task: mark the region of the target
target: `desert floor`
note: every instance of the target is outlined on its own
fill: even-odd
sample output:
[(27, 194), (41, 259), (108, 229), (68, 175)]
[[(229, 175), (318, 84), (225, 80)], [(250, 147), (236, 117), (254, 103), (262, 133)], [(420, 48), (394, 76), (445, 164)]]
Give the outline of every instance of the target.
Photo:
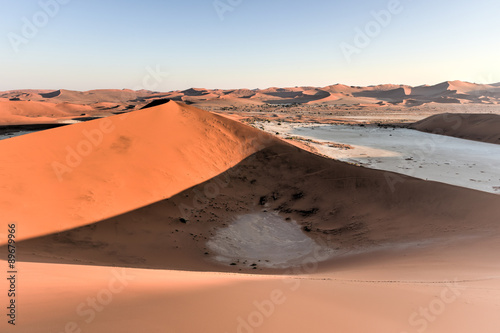
[[(0, 206), (7, 220), (0, 234), (5, 245), (7, 224), (15, 222), (18, 235), (16, 272), (16, 326), (7, 324), (9, 279), (1, 279), (3, 318), (0, 324), (2, 332), (50, 333), (99, 332), (396, 332), (497, 332), (500, 327), (500, 225), (498, 145), (428, 134), (398, 127), (446, 110), (464, 112), (464, 105), (425, 107), (420, 112), (344, 110), (329, 116), (319, 114), (301, 123), (300, 110), (274, 109), (269, 113), (217, 109), (213, 114), (174, 101), (166, 105), (0, 140), (2, 187)], [(53, 176), (52, 161), (64, 161), (68, 147), (78, 147), (87, 132), (98, 129), (109, 129), (92, 152), (68, 173)], [(414, 153), (426, 139), (435, 143), (425, 154)], [(3, 245), (0, 266), (7, 272), (7, 246)], [(397, 128), (369, 125), (374, 123), (397, 124)], [(488, 105), (487, 113), (500, 113)], [(24, 154), (36, 148), (30, 159)], [(472, 113), (481, 113), (482, 105)]]

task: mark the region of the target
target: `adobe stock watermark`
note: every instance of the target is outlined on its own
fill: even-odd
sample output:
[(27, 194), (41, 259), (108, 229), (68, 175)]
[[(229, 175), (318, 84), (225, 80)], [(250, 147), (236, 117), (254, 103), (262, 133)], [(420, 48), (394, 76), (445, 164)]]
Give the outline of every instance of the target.
[[(416, 161), (424, 161), (428, 160), (428, 157), (436, 153), (436, 148), (441, 145), (443, 145), (453, 139), (452, 137), (442, 134), (445, 132), (443, 128), (437, 128), (432, 131), (431, 135), (426, 136), (425, 139), (418, 141), (418, 147), (410, 152), (411, 158), (408, 159), (403, 156), (401, 158), (401, 164), (398, 166), (402, 169), (410, 171), (404, 173), (405, 176), (416, 177), (417, 172)], [(464, 119), (470, 115), (462, 115), (445, 113), (441, 115), (443, 121), (450, 126), (446, 127), (457, 130), (464, 125)], [(398, 173), (389, 172), (385, 172), (384, 176), (392, 193), (396, 192), (396, 185), (405, 183), (406, 179)]]
[(400, 333), (411, 333), (411, 332), (424, 333), (434, 321), (446, 311), (447, 306), (455, 302), (462, 294), (462, 293), (466, 288), (459, 285), (457, 279), (452, 283), (446, 283), (446, 288), (442, 289), (439, 296), (430, 301), (426, 306), (421, 306), (409, 316), (408, 321), (409, 325), (414, 329), (410, 332), (404, 331)]
[(394, 17), (402, 13), (404, 8), (400, 0), (390, 0), (388, 3), (386, 8), (378, 11), (371, 11), (372, 20), (366, 23), (363, 28), (357, 27), (355, 29), (355, 35), (351, 43), (343, 42), (339, 45), (344, 57), (348, 63), (352, 63), (352, 57), (357, 54), (361, 54), (362, 50), (368, 47), (374, 39), (378, 37), (382, 33), (383, 29), (388, 27), (391, 23)]
[(122, 267), (121, 271), (114, 269), (112, 272), (113, 277), (109, 281), (107, 287), (100, 290), (93, 297), (89, 296), (85, 301), (80, 303), (76, 308), (76, 314), (80, 317), (82, 322), (71, 321), (66, 323), (63, 330), (57, 333), (77, 333), (88, 332), (84, 328), (89, 325), (98, 317), (99, 313), (103, 312), (106, 306), (110, 305), (116, 295), (122, 293), (131, 281), (135, 280), (135, 276), (127, 274), (126, 269)]
[(485, 73), (481, 74), (478, 74), (476, 77), (477, 80), (473, 82), (476, 84), (478, 84), (487, 85), (500, 83), (500, 79), (499, 77), (494, 75), (491, 73)]
[(300, 289), (302, 283), (300, 278), (290, 278), (289, 275), (293, 275), (312, 274), (318, 271), (319, 262), (325, 261), (331, 257), (331, 251), (328, 247), (326, 241), (320, 241), (315, 247), (312, 253), (301, 261), (301, 264), (290, 269), (285, 272), (282, 281), (286, 286), (286, 288), (276, 288), (271, 291), (268, 298), (263, 300), (255, 300), (253, 303), (254, 310), (243, 316), (236, 317), (236, 333), (253, 333), (265, 324), (265, 322), (275, 314), (276, 310), (288, 300), (287, 294), (293, 293)]
[(133, 88), (133, 90), (148, 90), (153, 91), (159, 88), (159, 87), (170, 74), (162, 70), (161, 65), (157, 64), (155, 68), (150, 67), (152, 66), (147, 66), (145, 69), (147, 73), (143, 78), (141, 84)]
[[(232, 178), (237, 178), (241, 171), (237, 168), (231, 168), (212, 179), (203, 186), (203, 192), (197, 186), (191, 190), (192, 200), (190, 204), (181, 203), (178, 208), (182, 218), (188, 222), (192, 216), (202, 211), (209, 205), (211, 201), (216, 199), (221, 194), (222, 190), (230, 185)], [(257, 135), (249, 139), (249, 143), (238, 146), (237, 155), (249, 155), (249, 148), (253, 146), (256, 152), (262, 150), (268, 146), (273, 139), (271, 136), (264, 132), (259, 132)], [(253, 154), (245, 158), (245, 160), (256, 159), (255, 155)]]
[(60, 12), (61, 6), (68, 4), (72, 0), (40, 0), (38, 3), (41, 8), (30, 17), (32, 18), (22, 17), (22, 25), (20, 33), (10, 32), (7, 35), (12, 48), (15, 53), (19, 53), (21, 45), (26, 45), (37, 36), (40, 30), (47, 26), (51, 19), (53, 19)]
[(52, 168), (59, 182), (64, 181), (64, 175), (71, 172), (82, 164), (84, 158), (92, 154), (97, 147), (102, 144), (105, 135), (115, 131), (115, 126), (110, 119), (103, 119), (99, 122), (94, 122), (95, 126), (93, 129), (83, 129), (82, 134), (83, 138), (74, 146), (66, 145), (66, 155), (64, 161), (56, 161), (52, 162)]
[[(417, 173), (416, 161), (425, 161), (436, 152), (436, 148), (440, 145), (444, 145), (453, 138), (449, 137), (450, 136), (442, 135), (445, 131), (441, 128), (436, 128), (432, 133), (433, 135), (429, 135), (424, 139), (418, 141), (418, 147), (410, 152), (411, 158), (408, 159), (401, 156), (401, 163), (398, 167), (409, 171), (404, 173), (404, 176), (415, 177)], [(407, 178), (406, 178), (398, 173), (390, 172), (385, 172), (384, 176), (391, 192), (395, 193), (397, 184), (404, 184)], [(449, 124), (449, 128), (456, 130), (463, 126), (463, 120), (462, 115), (450, 114), (442, 114), (442, 118), (445, 123)], [(463, 116), (463, 117), (467, 117), (467, 115)]]
[(482, 85), (484, 89), (477, 89), (472, 92), (474, 96), (479, 102), (489, 104), (494, 104), (493, 100), (497, 100), (497, 96), (499, 95), (500, 91), (500, 86), (491, 86), (491, 84), (495, 84), (500, 82), (499, 78), (490, 73), (486, 74), (480, 75), (478, 77), (479, 80), (474, 83)]
[[(94, 123), (94, 128), (87, 128), (81, 131), (82, 139), (74, 145), (70, 145), (66, 146), (66, 154), (63, 160), (57, 161), (53, 161), (51, 165), (54, 172), (59, 182), (63, 181), (65, 175), (71, 173), (83, 163), (84, 159), (96, 151), (100, 145), (104, 142), (105, 136), (113, 132), (116, 128), (116, 118), (106, 118)], [(161, 66), (157, 65), (155, 69), (149, 66), (145, 68), (147, 73), (142, 80), (142, 84), (134, 88), (136, 90), (151, 90), (157, 88), (169, 74), (161, 70)], [(120, 116), (120, 121), (124, 121), (128, 114)]]
[(236, 333), (253, 333), (258, 328), (262, 326), (265, 322), (265, 320), (269, 318), (275, 313), (277, 306), (281, 305), (285, 303), (287, 299), (282, 289), (275, 289), (270, 292), (269, 298), (262, 301), (254, 301), (253, 303), (255, 310), (249, 313), (246, 317), (238, 316), (237, 321), (237, 326)]
[(223, 21), (225, 20), (225, 16), (227, 12), (232, 12), (239, 6), (243, 3), (243, 0), (217, 0), (213, 1), (213, 6), (220, 20)]

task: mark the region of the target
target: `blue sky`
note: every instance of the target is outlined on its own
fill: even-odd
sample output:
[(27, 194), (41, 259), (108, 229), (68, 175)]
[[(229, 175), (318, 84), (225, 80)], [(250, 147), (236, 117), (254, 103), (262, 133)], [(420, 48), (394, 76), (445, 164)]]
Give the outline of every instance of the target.
[[(167, 91), (192, 87), (219, 88), (264, 88), (272, 86), (325, 85), (340, 83), (359, 85), (398, 83), (416, 85), (456, 79), (482, 83), (500, 81), (500, 45), (498, 41), (500, 4), (497, 0), (478, 0), (474, 1), (450, 0), (433, 1), (423, 0), (360, 1), (311, 0), (307, 1), (287, 0), (188, 0), (181, 1), (72, 0), (0, 0), (0, 90), (35, 88), (84, 90), (102, 88), (138, 88), (154, 84), (155, 90)], [(158, 69), (163, 73), (157, 81), (144, 81), (152, 69)], [(377, 21), (372, 12), (390, 14)], [(35, 32), (25, 27), (34, 24)]]

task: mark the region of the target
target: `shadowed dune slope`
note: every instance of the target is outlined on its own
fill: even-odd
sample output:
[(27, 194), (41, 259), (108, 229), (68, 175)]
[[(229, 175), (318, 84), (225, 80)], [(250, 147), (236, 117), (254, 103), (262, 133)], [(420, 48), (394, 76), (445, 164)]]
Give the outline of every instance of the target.
[[(422, 244), (436, 246), (472, 238), (481, 242), (486, 237), (498, 237), (500, 229), (497, 219), (500, 214), (499, 196), (351, 165), (321, 157), (284, 143), (277, 143), (254, 154), (223, 174), (165, 200), (89, 226), (22, 242), (19, 247), (21, 260), (32, 261), (167, 269), (233, 271), (246, 270), (261, 272), (261, 266), (256, 270), (247, 265), (227, 266), (216, 265), (211, 259), (214, 255), (205, 244), (219, 229), (228, 226), (238, 215), (263, 211), (278, 211), (282, 217), (294, 219), (310, 237), (336, 251), (336, 256), (351, 252), (368, 252), (388, 246), (394, 249), (411, 248)], [(492, 265), (490, 256), (461, 261), (461, 267), (469, 267), (484, 259), (484, 268)], [(396, 257), (400, 251), (392, 251)]]
[(490, 143), (500, 144), (500, 116), (493, 114), (452, 114), (446, 113), (429, 117), (411, 125), (410, 128), (425, 132), (440, 134), (466, 139)]
[[(240, 123), (191, 107), (173, 101), (161, 106), (17, 137), (0, 142), (0, 208), (3, 220), (19, 225), (17, 236), (19, 240), (73, 228), (105, 219), (167, 198), (226, 171), (273, 140), (270, 136)], [(1, 244), (8, 240), (3, 229), (0, 233)]]

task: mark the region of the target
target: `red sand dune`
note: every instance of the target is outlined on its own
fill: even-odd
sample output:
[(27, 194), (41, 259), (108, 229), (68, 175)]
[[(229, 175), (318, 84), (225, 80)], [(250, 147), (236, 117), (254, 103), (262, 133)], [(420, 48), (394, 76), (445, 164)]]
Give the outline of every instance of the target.
[(104, 102), (116, 102), (114, 103), (124, 102), (135, 99), (140, 96), (151, 94), (151, 92), (141, 91), (135, 91), (127, 89), (120, 90), (116, 89), (112, 89), (94, 90), (82, 92), (61, 89), (44, 95), (43, 96), (51, 100), (54, 100), (60, 102), (66, 102), (82, 104), (88, 104)]
[[(131, 113), (27, 135), (0, 142), (0, 209), (5, 219), (18, 224), (18, 265), (20, 281), (18, 332), (141, 332), (325, 332), (496, 332), (500, 324), (498, 316), (500, 252), (499, 196), (364, 168), (332, 160), (306, 152), (231, 120), (174, 102), (163, 105)], [(330, 260), (318, 262), (316, 256), (289, 271), (223, 265), (213, 260), (214, 254), (206, 252), (206, 241), (216, 231), (226, 227), (237, 215), (264, 211), (280, 211), (281, 216), (294, 219), (312, 239), (324, 241), (336, 254)], [(53, 162), (70, 164), (71, 171), (56, 175)], [(225, 274), (224, 271), (275, 274), (266, 276)], [(1, 279), (0, 290), (8, 290), (7, 279)], [(218, 183), (217, 195), (206, 195)], [(430, 320), (422, 316), (422, 308), (432, 315)], [(70, 151), (86, 152), (80, 159)], [(0, 241), (6, 240), (5, 230), (0, 230)], [(170, 271), (165, 269), (178, 269), (203, 272)], [(92, 299), (98, 308), (88, 305)], [(178, 218), (186, 213), (184, 222)]]
[[(22, 136), (0, 142), (0, 175), (1, 179), (0, 208), (4, 220), (14, 221), (22, 225), (18, 237), (24, 239), (88, 224), (138, 208), (169, 197), (185, 189), (211, 178), (233, 166), (249, 155), (261, 148), (254, 141), (270, 137), (249, 127), (197, 109), (171, 102), (162, 106)], [(6, 242), (5, 230), (0, 233), (0, 243)]]
[(234, 90), (226, 91), (223, 96), (220, 97), (223, 98), (230, 98), (228, 97), (237, 98), (249, 98), (255, 95), (256, 93), (257, 92), (247, 89), (236, 89), (238, 90)]
[[(386, 248), (395, 255), (391, 249), (398, 248), (420, 249), (419, 246), (455, 248), (466, 242), (477, 248), (500, 248), (500, 243), (492, 245), (497, 239), (500, 229), (497, 218), (500, 214), (500, 196), (346, 164), (315, 155), (282, 142), (274, 142), (270, 146), (255, 153), (220, 175), (153, 204), (83, 227), (22, 242), (20, 248), (24, 258), (35, 261), (68, 263), (77, 262), (95, 265), (167, 269), (225, 271), (253, 271), (245, 266), (219, 266), (209, 261), (205, 242), (215, 231), (228, 225), (236, 216), (265, 210), (279, 212), (282, 217), (292, 219), (309, 231), (307, 235), (326, 243), (331, 247), (339, 250), (339, 257), (324, 265), (339, 268), (350, 263), (341, 258), (347, 252), (369, 253)], [(481, 263), (482, 267), (494, 270), (499, 268), (497, 261), (490, 260), (496, 251), (490, 254), (459, 261), (456, 268), (471, 267)], [(147, 192), (123, 187), (122, 192), (144, 197)], [(124, 208), (127, 203), (120, 196), (106, 201), (118, 200)], [(119, 174), (130, 175), (129, 167), (122, 167)], [(458, 259), (451, 253), (443, 256), (454, 262)], [(170, 194), (171, 187), (166, 183), (162, 191)], [(205, 164), (192, 161), (197, 167)], [(184, 155), (177, 152), (177, 160)], [(182, 223), (179, 218), (184, 218), (188, 223)]]
[(412, 124), (410, 128), (426, 132), (445, 135), (472, 140), (480, 141), (490, 143), (500, 144), (500, 115), (492, 114), (452, 114), (446, 113), (444, 114), (435, 115)]
[(0, 125), (19, 124), (23, 124), (44, 123), (53, 122), (58, 119), (73, 118), (92, 111), (94, 110), (91, 106), (63, 103), (58, 104), (30, 101), (5, 101), (0, 103)]
[[(457, 238), (482, 235), (482, 231), (499, 232), (496, 217), (500, 212), (498, 196), (350, 165), (306, 152), (232, 120), (173, 102), (164, 105), (131, 113), (25, 136), (0, 142), (0, 151), (5, 162), (0, 170), (4, 176), (1, 208), (7, 218), (24, 226), (20, 231), (19, 238), (40, 237), (21, 244), (25, 257), (33, 258), (32, 253), (61, 262), (70, 263), (74, 260), (99, 265), (115, 265), (150, 268), (201, 270), (218, 268), (205, 262), (203, 238), (232, 221), (237, 215), (254, 212), (265, 208), (297, 221), (313, 237), (329, 241), (331, 245), (344, 250), (362, 249), (387, 244), (410, 244), (414, 242), (437, 242), (454, 234)], [(82, 142), (90, 142), (89, 133), (98, 136), (101, 131), (102, 137), (89, 154), (78, 163), (69, 151), (77, 151), (83, 147)], [(201, 208), (195, 208), (194, 199), (204, 195), (211, 184), (227, 184), (231, 186), (217, 186), (218, 195), (206, 201)], [(37, 148), (28, 161), (23, 157), (36, 143)], [(481, 221), (478, 230), (471, 230), (471, 221)], [(186, 218), (187, 224), (179, 222), (180, 217)], [(66, 170), (63, 163), (70, 164), (71, 170)], [(75, 249), (67, 253), (70, 245)], [(53, 233), (73, 229), (59, 234)]]

